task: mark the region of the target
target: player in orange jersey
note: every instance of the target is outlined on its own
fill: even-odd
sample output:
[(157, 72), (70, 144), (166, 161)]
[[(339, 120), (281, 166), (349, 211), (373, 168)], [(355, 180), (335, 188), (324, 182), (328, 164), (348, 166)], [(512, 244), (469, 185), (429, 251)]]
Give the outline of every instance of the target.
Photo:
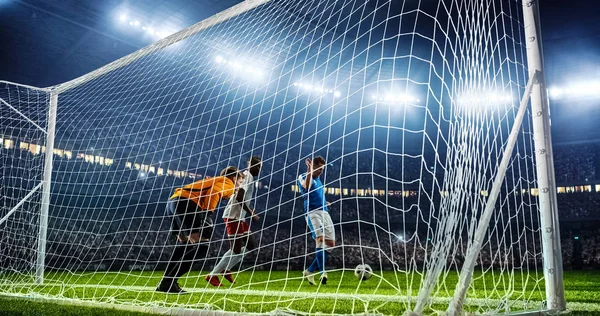
[(213, 228), (212, 214), (221, 199), (228, 199), (233, 196), (239, 183), (243, 181), (243, 174), (235, 167), (231, 166), (222, 170), (220, 176), (201, 180), (177, 189), (167, 202), (167, 213), (172, 216), (171, 227), (171, 233), (177, 236), (177, 244), (174, 249), (162, 279), (156, 290), (161, 292), (172, 293), (185, 293), (178, 284), (178, 279), (190, 270), (195, 260), (205, 257), (208, 251), (208, 242), (212, 234)]

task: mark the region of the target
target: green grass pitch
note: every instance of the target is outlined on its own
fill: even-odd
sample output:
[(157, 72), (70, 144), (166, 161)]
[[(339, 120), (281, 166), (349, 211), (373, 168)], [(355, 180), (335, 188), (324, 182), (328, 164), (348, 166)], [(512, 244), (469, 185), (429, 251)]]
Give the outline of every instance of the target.
[[(153, 290), (163, 274), (156, 272), (47, 273), (44, 285), (35, 285), (30, 276), (13, 274), (0, 276), (0, 293), (8, 294), (0, 300), (0, 315), (71, 315), (69, 309), (76, 315), (143, 315), (133, 312), (86, 308), (80, 306), (58, 305), (34, 299), (51, 297), (65, 300), (76, 299), (80, 301), (149, 307), (174, 307), (264, 313), (275, 311), (299, 311), (313, 314), (324, 313), (344, 314), (369, 312), (390, 315), (399, 315), (413, 307), (421, 280), (419, 275), (387, 272), (362, 282), (358, 281), (350, 271), (329, 273), (329, 283), (324, 286), (311, 286), (300, 278), (301, 271), (257, 271), (239, 273), (236, 284), (232, 285), (223, 280), (225, 287), (215, 288), (207, 285), (201, 272), (192, 272), (179, 283), (192, 293), (181, 295), (157, 293)], [(499, 299), (504, 296), (505, 291), (494, 291), (495, 288), (506, 288), (510, 277), (514, 279), (514, 286), (510, 291), (511, 311), (517, 311), (527, 304), (529, 310), (543, 304), (544, 295), (540, 272), (521, 273), (516, 271), (512, 276), (505, 273), (488, 271), (483, 277), (479, 272), (474, 277), (474, 284), (477, 289), (468, 291), (468, 309), (475, 312), (481, 312), (498, 306)], [(567, 271), (564, 275), (567, 306), (573, 315), (600, 315), (600, 271)], [(457, 274), (450, 272), (436, 290), (433, 309), (425, 312), (430, 313), (444, 309), (447, 297), (451, 295), (457, 280)], [(28, 302), (19, 298), (15, 300), (14, 296), (31, 297)], [(32, 313), (24, 312), (28, 307)], [(504, 309), (498, 311), (504, 313)]]

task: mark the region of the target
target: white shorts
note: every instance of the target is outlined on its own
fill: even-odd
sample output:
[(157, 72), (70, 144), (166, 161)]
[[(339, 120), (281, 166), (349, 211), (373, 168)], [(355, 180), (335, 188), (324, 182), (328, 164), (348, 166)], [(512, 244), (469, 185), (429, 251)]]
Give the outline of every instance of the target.
[(315, 238), (323, 236), (325, 240), (335, 240), (335, 232), (332, 220), (328, 212), (324, 211), (312, 211), (307, 214), (306, 220), (309, 227), (311, 231), (313, 238)]

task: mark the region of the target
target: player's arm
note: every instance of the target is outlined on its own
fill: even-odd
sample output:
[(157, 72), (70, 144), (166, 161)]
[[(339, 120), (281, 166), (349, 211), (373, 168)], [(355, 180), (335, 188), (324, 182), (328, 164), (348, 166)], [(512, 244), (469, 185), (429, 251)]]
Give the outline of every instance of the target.
[(302, 182), (302, 186), (305, 190), (307, 193), (310, 189), (312, 184), (312, 163), (311, 159), (307, 158), (305, 161), (307, 168), (306, 178), (305, 178), (303, 184)]
[(245, 191), (243, 188), (239, 188), (236, 197), (236, 201), (242, 205), (243, 210), (250, 214), (252, 217), (253, 221), (257, 221), (261, 218), (259, 216), (255, 214), (253, 209), (249, 207), (248, 203), (244, 202)]

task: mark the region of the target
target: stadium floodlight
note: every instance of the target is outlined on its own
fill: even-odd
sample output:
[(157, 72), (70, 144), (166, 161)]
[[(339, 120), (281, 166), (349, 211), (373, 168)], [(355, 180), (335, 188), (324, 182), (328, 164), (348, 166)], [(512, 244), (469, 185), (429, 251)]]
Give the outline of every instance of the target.
[(574, 99), (581, 98), (596, 97), (600, 96), (600, 82), (591, 80), (584, 82), (577, 82), (561, 87), (550, 87), (548, 90), (550, 97), (554, 99), (566, 98), (570, 98)]
[(129, 23), (127, 23), (131, 26), (134, 26), (134, 21), (129, 21)]
[(141, 23), (137, 20), (134, 21), (134, 26), (139, 26), (140, 24)]
[[(560, 240), (549, 119), (538, 37), (538, 1), (497, 0), (486, 6), (475, 0), (406, 1), (406, 5), (367, 6), (355, 0), (283, 0), (246, 0), (219, 14), (76, 79), (45, 89), (3, 83), (0, 92), (0, 135), (14, 139), (2, 153), (0, 185), (0, 295), (78, 300), (87, 304), (110, 303), (117, 307), (161, 310), (174, 313), (195, 309), (217, 313), (364, 314), (438, 314), (553, 313), (565, 309)], [(213, 288), (196, 274), (181, 276), (179, 284), (194, 293), (192, 297), (176, 299), (154, 292), (177, 244), (170, 231), (174, 218), (165, 213), (165, 204), (175, 189), (191, 182), (189, 172), (217, 178), (224, 166), (233, 165), (245, 170), (250, 155), (263, 157), (260, 184), (249, 204), (262, 218), (251, 227), (260, 240), (247, 261), (226, 271), (237, 278), (235, 287)], [(333, 163), (320, 176), (336, 224), (336, 249), (317, 249), (301, 206), (298, 178), (307, 171), (306, 158), (318, 155)], [(205, 257), (188, 266), (205, 272), (230, 249), (224, 222), (216, 216)], [(328, 292), (299, 281), (319, 253), (329, 277)], [(276, 62), (266, 84), (247, 85), (229, 77), (254, 78), (264, 65), (258, 57)], [(415, 102), (411, 84), (423, 85), (422, 101), (414, 111), (393, 111), (394, 106), (373, 106), (374, 101), (394, 104)], [(342, 278), (343, 272), (352, 272), (358, 263), (370, 265), (376, 282)], [(408, 86), (371, 96), (370, 89), (379, 82), (389, 82), (404, 78)], [(397, 23), (394, 33), (411, 36), (391, 36), (379, 26)], [(234, 49), (228, 57), (223, 39)], [(475, 107), (462, 106), (466, 104), (495, 104)], [(339, 99), (328, 103), (321, 95)], [(311, 97), (292, 97), (303, 92)], [(63, 154), (72, 150), (73, 160)], [(225, 58), (218, 64), (216, 53)]]
[(389, 104), (400, 104), (413, 103), (417, 102), (417, 99), (412, 96), (413, 95), (407, 94), (397, 94), (389, 93), (382, 96), (374, 95), (372, 95), (372, 98), (377, 101)]
[(550, 97), (555, 98), (560, 97), (563, 93), (562, 89), (556, 87), (552, 87), (550, 88), (549, 89), (549, 93)]
[(238, 58), (235, 60), (229, 59), (225, 59), (222, 55), (217, 55), (214, 59), (216, 64), (223, 64), (233, 72), (236, 76), (240, 76), (257, 79), (262, 77), (266, 72), (257, 66), (250, 62), (249, 62), (242, 58)]
[(314, 95), (319, 95), (332, 94), (336, 97), (340, 97), (341, 95), (340, 91), (335, 91), (324, 86), (320, 84), (305, 83), (299, 82), (294, 82), (292, 86), (299, 87), (299, 90), (308, 92)]
[(126, 21), (127, 17), (127, 15), (123, 14), (122, 13), (119, 17), (119, 20), (122, 22)]
[(465, 107), (472, 107), (483, 108), (491, 106), (498, 106), (512, 103), (513, 99), (510, 94), (491, 92), (480, 92), (476, 93), (466, 93), (462, 94), (457, 97), (457, 105)]

